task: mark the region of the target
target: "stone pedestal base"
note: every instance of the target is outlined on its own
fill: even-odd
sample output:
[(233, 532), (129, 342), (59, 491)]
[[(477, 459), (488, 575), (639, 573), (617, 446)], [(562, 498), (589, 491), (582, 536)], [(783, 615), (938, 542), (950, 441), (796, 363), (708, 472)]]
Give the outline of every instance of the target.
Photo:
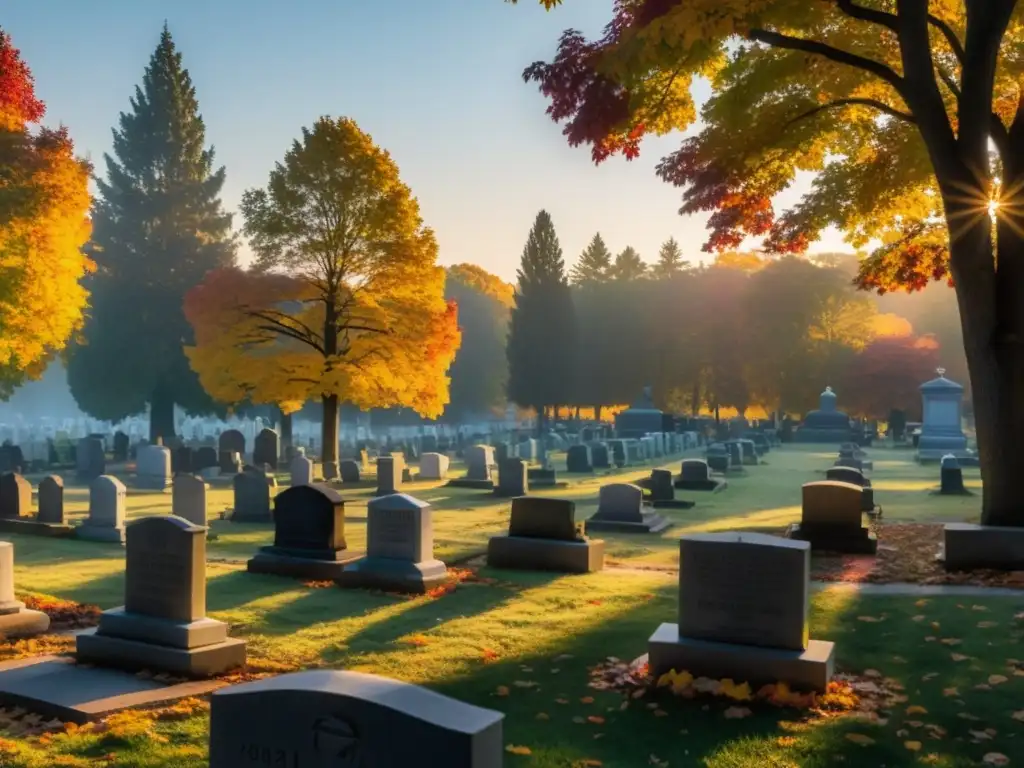
[(498, 536), (490, 539), (488, 544), (487, 563), (490, 567), (520, 570), (534, 570), (573, 573), (584, 573), (602, 570), (604, 564), (605, 544), (604, 540), (569, 541), (507, 536)]
[(313, 580), (335, 580), (352, 564), (363, 557), (365, 553), (346, 550), (337, 552), (334, 559), (317, 559), (309, 557), (301, 557), (277, 551), (275, 547), (263, 547), (247, 563), (247, 572), (283, 576)]
[(69, 537), (75, 535), (75, 527), (68, 524), (50, 523), (41, 522), (24, 516), (23, 518), (0, 518), (0, 532), (52, 537)]
[(218, 644), (228, 640), (228, 624), (209, 618), (205, 618), (189, 623), (184, 623), (138, 614), (127, 613), (122, 607), (102, 612), (97, 630), (97, 635), (185, 649), (191, 649)]
[(787, 531), (788, 538), (806, 541), (810, 543), (813, 551), (824, 551), (848, 554), (876, 554), (878, 545), (877, 538), (867, 527), (852, 530), (834, 526), (809, 526), (797, 523), (790, 525)]
[(648, 641), (649, 667), (655, 678), (670, 670), (687, 671), (693, 675), (719, 679), (730, 678), (738, 683), (749, 682), (755, 690), (762, 685), (784, 682), (795, 690), (824, 692), (834, 673), (834, 642), (811, 640), (806, 651), (785, 650), (699, 640), (680, 637), (677, 624), (665, 623), (660, 625)]
[(213, 645), (190, 649), (182, 649), (97, 634), (93, 629), (76, 636), (76, 659), (81, 662), (135, 671), (146, 669), (188, 677), (211, 677), (245, 665), (246, 656), (246, 641), (238, 639), (230, 639)]
[(335, 578), (339, 586), (402, 592), (414, 594), (422, 594), (445, 583), (448, 579), (447, 567), (442, 561), (432, 560), (418, 563), (388, 558), (366, 557), (351, 565)]
[(623, 519), (613, 513), (601, 513), (600, 511), (586, 521), (585, 529), (588, 534), (592, 531), (627, 533), (658, 533), (670, 527), (670, 522), (660, 515), (654, 512), (642, 512), (640, 520), (630, 519)]
[(45, 633), (49, 629), (50, 619), (46, 614), (38, 611), (22, 608), (14, 612), (0, 615), (0, 638), (14, 638), (29, 637)]
[(1017, 527), (987, 526), (963, 523), (952, 523), (945, 526), (945, 538), (942, 556), (946, 570), (996, 569), (1001, 570), (1024, 570), (1024, 528)]
[(701, 491), (714, 493), (724, 490), (727, 486), (727, 481), (710, 478), (707, 480), (684, 480), (681, 478), (674, 481), (674, 488), (678, 490)]
[(465, 478), (457, 478), (448, 481), (445, 487), (462, 488), (466, 488), (475, 490), (490, 491), (494, 491), (494, 483), (490, 480), (481, 480)]
[(125, 541), (125, 531), (124, 527), (114, 527), (90, 525), (87, 522), (75, 528), (75, 537), (81, 539), (93, 541), (121, 543), (122, 545)]

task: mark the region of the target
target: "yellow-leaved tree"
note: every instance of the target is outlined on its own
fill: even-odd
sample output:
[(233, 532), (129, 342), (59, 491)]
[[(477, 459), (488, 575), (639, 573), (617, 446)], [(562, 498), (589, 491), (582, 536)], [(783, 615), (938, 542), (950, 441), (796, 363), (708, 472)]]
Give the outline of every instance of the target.
[(65, 130), (31, 129), (44, 116), (44, 105), (35, 97), (32, 77), (9, 36), (0, 28), (0, 397), (6, 398), (28, 377), (39, 377), (54, 353), (62, 349), (81, 326), (88, 296), (80, 281), (93, 266), (82, 250), (90, 235), (88, 178), (90, 166), (74, 156), (72, 144)]
[[(337, 476), (339, 402), (346, 401), (362, 408), (405, 406), (428, 418), (439, 416), (448, 400), (448, 370), (459, 344), (456, 306), (444, 300), (444, 270), (436, 264), (438, 246), (432, 231), (423, 224), (416, 199), (400, 178), (396, 162), (350, 119), (322, 118), (306, 130), (271, 173), (267, 188), (247, 191), (243, 198), (244, 230), (257, 257), (254, 275), (221, 270), (210, 274), (204, 284), (212, 296), (205, 304), (223, 308), (223, 335), (205, 333), (189, 353), (194, 368), (214, 396), (238, 396), (235, 375), (216, 372), (218, 351), (228, 344), (245, 355), (243, 388), (264, 401), (284, 403), (320, 397), (323, 403), (322, 454), (326, 478)], [(236, 278), (238, 290), (217, 285)]]

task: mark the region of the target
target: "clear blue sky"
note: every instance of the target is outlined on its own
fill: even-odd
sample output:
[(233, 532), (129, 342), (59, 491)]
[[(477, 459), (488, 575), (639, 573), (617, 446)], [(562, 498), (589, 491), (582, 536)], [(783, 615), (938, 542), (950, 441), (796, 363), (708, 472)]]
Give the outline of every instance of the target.
[[(210, 142), (228, 171), (223, 201), (234, 211), (244, 189), (265, 184), (268, 173), (303, 127), (323, 114), (352, 117), (393, 155), (420, 202), (424, 219), (438, 234), (442, 264), (473, 262), (507, 279), (513, 279), (525, 239), (538, 209), (550, 210), (569, 266), (598, 229), (615, 252), (631, 244), (650, 262), (663, 239), (675, 235), (689, 259), (699, 259), (705, 219), (678, 217), (679, 192), (655, 178), (653, 170), (658, 159), (679, 144), (677, 136), (647, 142), (641, 159), (630, 163), (617, 159), (595, 168), (585, 148), (571, 149), (544, 112), (546, 100), (520, 77), (523, 68), (536, 59), (550, 59), (562, 29), (573, 26), (595, 36), (610, 17), (612, 0), (571, 0), (557, 12), (545, 13), (534, 0), (513, 7), (498, 0), (42, 0), (3, 0), (0, 20), (34, 72), (38, 93), (48, 106), (47, 124), (67, 124), (80, 152), (102, 168), (102, 154), (111, 148), (110, 130), (128, 104), (166, 19), (195, 83)], [(845, 249), (836, 237), (815, 249)]]

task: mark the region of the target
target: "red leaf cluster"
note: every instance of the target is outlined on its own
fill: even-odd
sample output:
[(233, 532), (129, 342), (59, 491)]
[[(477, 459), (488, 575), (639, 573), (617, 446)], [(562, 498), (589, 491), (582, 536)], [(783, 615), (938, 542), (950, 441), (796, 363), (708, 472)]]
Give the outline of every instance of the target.
[(952, 288), (953, 283), (949, 268), (948, 246), (940, 243), (919, 242), (910, 239), (880, 250), (861, 262), (860, 270), (855, 281), (857, 286), (863, 290), (875, 290), (880, 294), (899, 289), (912, 292), (924, 289), (930, 282), (945, 279)]
[(45, 112), (45, 105), (35, 96), (34, 83), (30, 70), (21, 58), (20, 51), (14, 47), (10, 35), (0, 29), (0, 119), (11, 119), (21, 124), (37, 122), (42, 119)]

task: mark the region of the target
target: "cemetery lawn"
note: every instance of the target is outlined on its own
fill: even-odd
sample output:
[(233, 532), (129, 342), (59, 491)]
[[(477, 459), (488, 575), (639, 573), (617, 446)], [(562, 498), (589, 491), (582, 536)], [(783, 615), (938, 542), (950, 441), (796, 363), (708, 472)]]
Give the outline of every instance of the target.
[[(755, 702), (751, 715), (732, 720), (723, 713), (736, 702), (717, 699), (686, 700), (661, 691), (628, 702), (623, 693), (590, 688), (590, 668), (613, 657), (629, 661), (644, 653), (648, 636), (663, 622), (676, 620), (678, 536), (689, 531), (743, 529), (777, 533), (800, 516), (800, 484), (822, 478), (834, 455), (815, 449), (777, 449), (718, 495), (676, 493), (699, 503), (690, 510), (660, 510), (674, 525), (658, 536), (607, 536), (610, 568), (583, 576), (497, 571), (478, 566), (488, 538), (507, 529), (509, 504), (488, 495), (416, 482), (404, 490), (435, 504), (435, 552), (465, 577), (451, 593), (410, 598), (245, 573), (244, 562), (258, 546), (272, 542), (272, 527), (214, 520), (208, 550), (208, 614), (231, 624), (233, 635), (246, 638), (255, 673), (326, 667), (364, 671), (422, 684), (446, 694), (505, 713), (506, 767), (708, 766), (712, 767), (938, 765), (1024, 765), (1024, 664), (1015, 660), (1024, 634), (1024, 596), (935, 597), (863, 595), (847, 584), (816, 591), (812, 599), (811, 637), (837, 642), (837, 670), (866, 680), (892, 678), (907, 696), (875, 725), (849, 717), (808, 719), (803, 712)], [(0, 712), (0, 768), (115, 766), (119, 768), (205, 768), (208, 722), (204, 702), (195, 701), (155, 714), (128, 711), (97, 727), (40, 735), (37, 721)], [(18, 591), (112, 608), (123, 603), (124, 548), (91, 542), (13, 535)], [(976, 520), (978, 497), (936, 497), (938, 468), (914, 465), (911, 451), (872, 449), (875, 493), (889, 523)], [(570, 478), (570, 486), (549, 492), (577, 501), (577, 520), (591, 515), (607, 476)], [(359, 550), (365, 545), (365, 503), (372, 493), (371, 483), (361, 490), (345, 490), (348, 545)], [(39, 640), (0, 644), (0, 659), (72, 649), (73, 637), (52, 635)], [(170, 512), (170, 495), (128, 489), (129, 518)], [(85, 490), (69, 485), (66, 497), (72, 518), (85, 515)], [(210, 517), (232, 504), (229, 486), (213, 485)], [(649, 474), (649, 467), (615, 472), (615, 481), (634, 481)], [(968, 487), (978, 488), (977, 470), (965, 470)], [(678, 471), (678, 458), (664, 465)]]

